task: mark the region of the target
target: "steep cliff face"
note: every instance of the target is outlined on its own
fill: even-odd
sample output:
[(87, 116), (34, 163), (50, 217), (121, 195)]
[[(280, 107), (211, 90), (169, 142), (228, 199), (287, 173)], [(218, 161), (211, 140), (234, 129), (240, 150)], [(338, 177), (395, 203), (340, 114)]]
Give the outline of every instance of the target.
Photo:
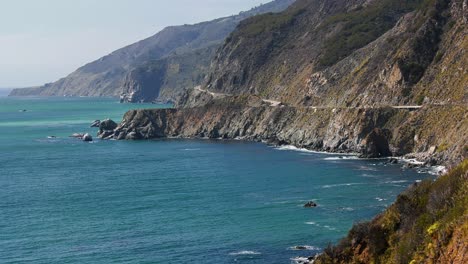
[(68, 76), (56, 82), (47, 84), (40, 87), (24, 89), (15, 89), (10, 95), (15, 96), (25, 96), (29, 95), (44, 96), (120, 96), (125, 77), (135, 68), (150, 61), (156, 61), (175, 54), (179, 55), (189, 53), (189, 57), (196, 50), (209, 47), (215, 44), (221, 44), (226, 37), (234, 30), (238, 23), (244, 19), (257, 14), (282, 11), (295, 0), (276, 0), (269, 3), (231, 17), (222, 18), (207, 22), (191, 25), (175, 26), (166, 28), (154, 36), (118, 50), (108, 55), (82, 67)]
[(285, 12), (254, 17), (242, 22), (238, 28), (227, 40), (212, 64), (212, 70), (203, 87), (215, 92), (234, 94), (253, 94), (299, 106), (348, 106), (397, 105), (431, 103), (451, 103), (466, 104), (468, 99), (466, 89), (467, 63), (466, 48), (467, 42), (466, 11), (462, 0), (447, 1), (443, 0), (425, 1), (421, 0), (405, 1), (388, 0), (370, 1), (315, 0), (311, 1), (298, 1)]
[(200, 84), (203, 80), (218, 46), (217, 44), (190, 52), (180, 55), (173, 55), (163, 59), (149, 62), (137, 67), (129, 72), (124, 79), (123, 89), (123, 93), (121, 97), (121, 102), (143, 102), (166, 101), (176, 101), (183, 93), (186, 89), (190, 89)]
[[(467, 153), (466, 143), (458, 135), (459, 129), (468, 131), (468, 111), (462, 106), (430, 106), (414, 111), (408, 109), (382, 108), (304, 108), (281, 106), (272, 106), (256, 96), (236, 96), (211, 101), (203, 106), (191, 108), (155, 110), (135, 110), (127, 113), (119, 127), (107, 137), (118, 139), (146, 139), (170, 137), (190, 138), (195, 137), (205, 138), (238, 139), (268, 142), (274, 144), (288, 144), (303, 148), (334, 152), (350, 152), (359, 153), (365, 157), (382, 157), (392, 155), (402, 155), (419, 151), (419, 156), (430, 164), (445, 163), (454, 164), (461, 161)], [(454, 128), (445, 128), (447, 123), (459, 124)], [(432, 121), (434, 117), (440, 118), (438, 122)]]

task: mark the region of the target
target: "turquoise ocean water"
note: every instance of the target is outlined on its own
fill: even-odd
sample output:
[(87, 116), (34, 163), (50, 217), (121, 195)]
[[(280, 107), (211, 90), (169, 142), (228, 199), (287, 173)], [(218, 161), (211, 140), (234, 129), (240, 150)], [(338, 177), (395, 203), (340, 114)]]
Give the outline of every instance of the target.
[[(95, 119), (111, 118), (119, 122), (125, 111), (131, 108), (147, 108), (155, 105), (121, 105), (114, 99), (66, 98), (4, 98), (0, 99), (0, 263), (290, 263), (293, 257), (311, 255), (344, 236), (354, 222), (370, 219), (383, 210), (411, 183), (430, 176), (412, 171), (402, 171), (398, 165), (388, 165), (378, 160), (342, 159), (338, 156), (273, 148), (262, 144), (230, 141), (186, 140), (165, 140), (130, 142), (124, 141), (96, 141), (88, 144), (67, 136), (77, 132), (97, 133), (88, 125)], [(305, 210), (301, 205), (310, 200), (317, 202), (319, 207)], [(308, 251), (296, 251), (289, 248), (298, 245), (308, 245)]]

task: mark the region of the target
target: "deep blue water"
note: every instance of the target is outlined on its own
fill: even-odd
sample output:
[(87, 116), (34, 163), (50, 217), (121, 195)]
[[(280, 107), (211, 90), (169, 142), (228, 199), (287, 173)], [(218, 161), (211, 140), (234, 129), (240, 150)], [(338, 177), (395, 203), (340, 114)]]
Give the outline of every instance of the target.
[[(111, 99), (67, 98), (0, 98), (0, 263), (290, 263), (292, 257), (312, 255), (331, 242), (335, 242), (344, 236), (354, 222), (370, 219), (388, 206), (402, 190), (415, 181), (429, 176), (411, 171), (402, 171), (398, 165), (388, 165), (379, 160), (340, 159), (339, 156), (277, 149), (262, 144), (230, 141), (186, 140), (128, 141), (98, 141), (86, 143), (67, 137), (76, 132), (97, 132), (88, 125), (95, 119), (113, 118), (118, 121), (127, 109), (138, 107), (156, 107), (152, 105), (122, 105)], [(317, 202), (319, 207), (305, 210), (301, 205), (310, 200)], [(309, 245), (310, 251), (294, 251), (289, 248), (296, 245)], [(59, 138), (48, 139), (52, 135)]]

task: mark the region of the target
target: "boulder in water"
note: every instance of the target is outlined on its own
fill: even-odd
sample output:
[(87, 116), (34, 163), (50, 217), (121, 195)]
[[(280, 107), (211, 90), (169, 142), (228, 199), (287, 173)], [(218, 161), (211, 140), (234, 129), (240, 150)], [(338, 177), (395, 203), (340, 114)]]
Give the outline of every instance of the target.
[(83, 134), (82, 140), (86, 142), (90, 142), (94, 140), (93, 139), (91, 135), (87, 133), (84, 135)]
[(307, 203), (303, 206), (306, 208), (314, 208), (318, 206), (315, 202), (311, 201)]

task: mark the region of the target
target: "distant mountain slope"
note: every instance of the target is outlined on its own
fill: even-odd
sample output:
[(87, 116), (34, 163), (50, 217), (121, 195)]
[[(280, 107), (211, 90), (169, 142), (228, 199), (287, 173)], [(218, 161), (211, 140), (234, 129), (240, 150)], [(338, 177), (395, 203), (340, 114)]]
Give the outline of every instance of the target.
[(12, 89), (8, 88), (0, 88), (0, 97), (5, 96), (6, 96), (10, 93)]
[(23, 89), (15, 89), (10, 95), (15, 96), (25, 96), (29, 95), (50, 96), (120, 96), (125, 77), (136, 67), (149, 61), (155, 61), (173, 55), (180, 55), (200, 49), (211, 47), (215, 44), (220, 44), (233, 31), (240, 21), (257, 14), (282, 11), (290, 5), (295, 0), (276, 0), (240, 14), (207, 22), (192, 25), (174, 26), (166, 28), (154, 36), (118, 50), (106, 56), (84, 66), (59, 81), (39, 87)]

